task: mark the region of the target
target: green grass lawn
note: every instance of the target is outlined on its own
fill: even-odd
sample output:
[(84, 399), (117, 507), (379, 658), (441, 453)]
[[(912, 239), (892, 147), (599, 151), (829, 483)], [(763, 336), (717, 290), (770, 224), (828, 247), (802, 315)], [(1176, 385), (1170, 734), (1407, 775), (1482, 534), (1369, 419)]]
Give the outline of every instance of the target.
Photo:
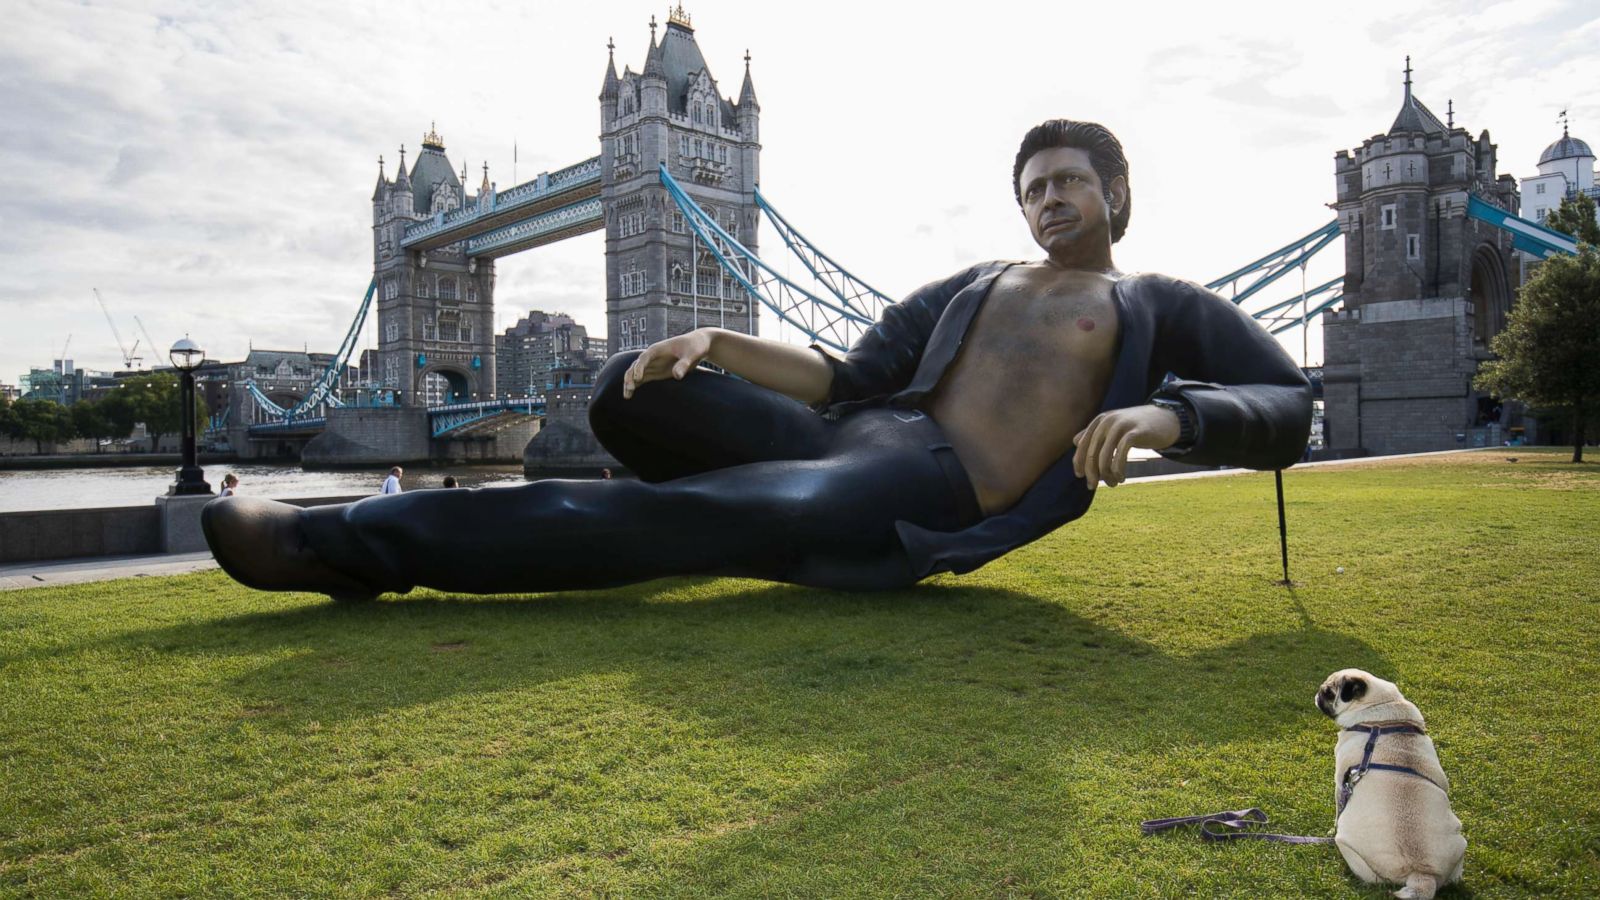
[(1600, 896), (1600, 464), (1569, 465), (1568, 451), (1519, 448), (1396, 463), (1298, 470), (1286, 474), (1294, 589), (1281, 587), (1271, 474), (1132, 485), (1104, 491), (1087, 518), (968, 577), (941, 577), (904, 592), (860, 596), (726, 579), (678, 579), (605, 592), (477, 599), (419, 592), (356, 607), (243, 589), (219, 573), (0, 593), (0, 895), (493, 895), (1382, 897), (1353, 880), (1334, 848), (1139, 836), (1145, 818), (1261, 805), (1284, 831), (1322, 834), (1331, 826), (1334, 726), (1312, 707), (1312, 692), (1330, 671), (1355, 665), (1395, 681), (1428, 718), (1469, 843), (1465, 886), (1445, 896)]

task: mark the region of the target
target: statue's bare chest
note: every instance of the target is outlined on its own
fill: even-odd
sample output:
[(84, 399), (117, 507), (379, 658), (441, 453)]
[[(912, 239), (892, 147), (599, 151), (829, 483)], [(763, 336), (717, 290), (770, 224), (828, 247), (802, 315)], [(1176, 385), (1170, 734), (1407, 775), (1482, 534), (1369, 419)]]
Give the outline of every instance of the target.
[(1108, 361), (1116, 342), (1118, 325), (1110, 280), (1101, 276), (1073, 273), (1040, 272), (1017, 267), (999, 276), (963, 341), (965, 356), (982, 359), (986, 368), (1000, 367), (1015, 375), (1040, 370)]

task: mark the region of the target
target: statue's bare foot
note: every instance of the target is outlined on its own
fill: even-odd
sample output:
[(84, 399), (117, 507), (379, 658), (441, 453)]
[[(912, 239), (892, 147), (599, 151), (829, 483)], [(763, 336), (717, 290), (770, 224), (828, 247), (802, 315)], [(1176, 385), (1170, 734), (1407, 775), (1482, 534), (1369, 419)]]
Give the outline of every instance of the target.
[(337, 601), (362, 601), (376, 598), (378, 591), (328, 566), (306, 542), (300, 519), (301, 508), (285, 503), (251, 497), (227, 497), (212, 501), (202, 509), (201, 524), (207, 542), (215, 558), (226, 573), (244, 585), (261, 590), (325, 593)]

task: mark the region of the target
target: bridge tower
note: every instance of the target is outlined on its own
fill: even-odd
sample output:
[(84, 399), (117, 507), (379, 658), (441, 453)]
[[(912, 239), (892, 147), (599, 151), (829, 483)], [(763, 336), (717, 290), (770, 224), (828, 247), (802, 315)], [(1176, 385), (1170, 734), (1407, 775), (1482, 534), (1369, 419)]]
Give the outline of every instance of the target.
[[(403, 145), (398, 171), (392, 180), (386, 179), (381, 158), (377, 185), (372, 199), (378, 340), (374, 378), (382, 387), (397, 390), (402, 404), (420, 406), (493, 397), (495, 383), (493, 316), (494, 262), (487, 258), (468, 258), (460, 242), (424, 251), (405, 250), (400, 246), (405, 227), (477, 202), (465, 192), (466, 169), (457, 175), (446, 156), (443, 138), (430, 126), (414, 165), (408, 173)], [(490, 193), (486, 169), (479, 197)]]
[(657, 176), (662, 163), (694, 199), (743, 244), (757, 251), (757, 207), (754, 193), (759, 179), (759, 111), (746, 52), (744, 80), (737, 101), (722, 96), (697, 45), (690, 18), (680, 4), (672, 11), (659, 44), (652, 16), (650, 47), (642, 73), (625, 68), (620, 78), (610, 58), (600, 96), (602, 195), (605, 219), (608, 350), (611, 354), (637, 348), (696, 327), (715, 325), (755, 335), (760, 321), (749, 296), (725, 274), (705, 246), (697, 242)]
[(1388, 131), (1365, 140), (1354, 153), (1340, 149), (1335, 155), (1337, 210), (1346, 256), (1343, 311), (1324, 314), (1324, 387), (1327, 446), (1337, 449), (1365, 448), (1376, 455), (1459, 448), (1458, 436), (1481, 424), (1491, 405), (1470, 388), (1479, 362), (1490, 357), (1487, 341), (1503, 327), (1519, 278), (1510, 233), (1467, 216), (1468, 196), (1473, 195), (1510, 212), (1519, 209), (1515, 178), (1496, 174), (1496, 149), (1486, 129), (1476, 138), (1454, 124), (1453, 103), (1448, 122), (1442, 122), (1414, 95), (1408, 56), (1402, 106)]

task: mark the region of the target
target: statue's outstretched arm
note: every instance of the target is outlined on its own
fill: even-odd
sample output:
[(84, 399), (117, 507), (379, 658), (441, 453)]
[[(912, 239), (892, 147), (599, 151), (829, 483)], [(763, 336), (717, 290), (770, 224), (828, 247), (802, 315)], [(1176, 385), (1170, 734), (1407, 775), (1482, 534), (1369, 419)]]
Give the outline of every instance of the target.
[(753, 383), (772, 389), (807, 404), (814, 404), (827, 397), (834, 372), (826, 362), (807, 349), (710, 326), (654, 343), (642, 353), (624, 375), (623, 396), (630, 399), (638, 385), (667, 378), (682, 380), (702, 360), (706, 360)]
[(1175, 376), (1161, 383), (1152, 396), (1182, 401), (1193, 412), (1195, 439), (1188, 451), (1163, 451), (1164, 456), (1195, 465), (1227, 465), (1266, 470), (1288, 467), (1301, 458), (1308, 439), (1312, 417), (1312, 391), (1306, 376), (1273, 337), (1241, 308), (1198, 286), (1179, 281), (1171, 297), (1163, 301), (1152, 362)]

